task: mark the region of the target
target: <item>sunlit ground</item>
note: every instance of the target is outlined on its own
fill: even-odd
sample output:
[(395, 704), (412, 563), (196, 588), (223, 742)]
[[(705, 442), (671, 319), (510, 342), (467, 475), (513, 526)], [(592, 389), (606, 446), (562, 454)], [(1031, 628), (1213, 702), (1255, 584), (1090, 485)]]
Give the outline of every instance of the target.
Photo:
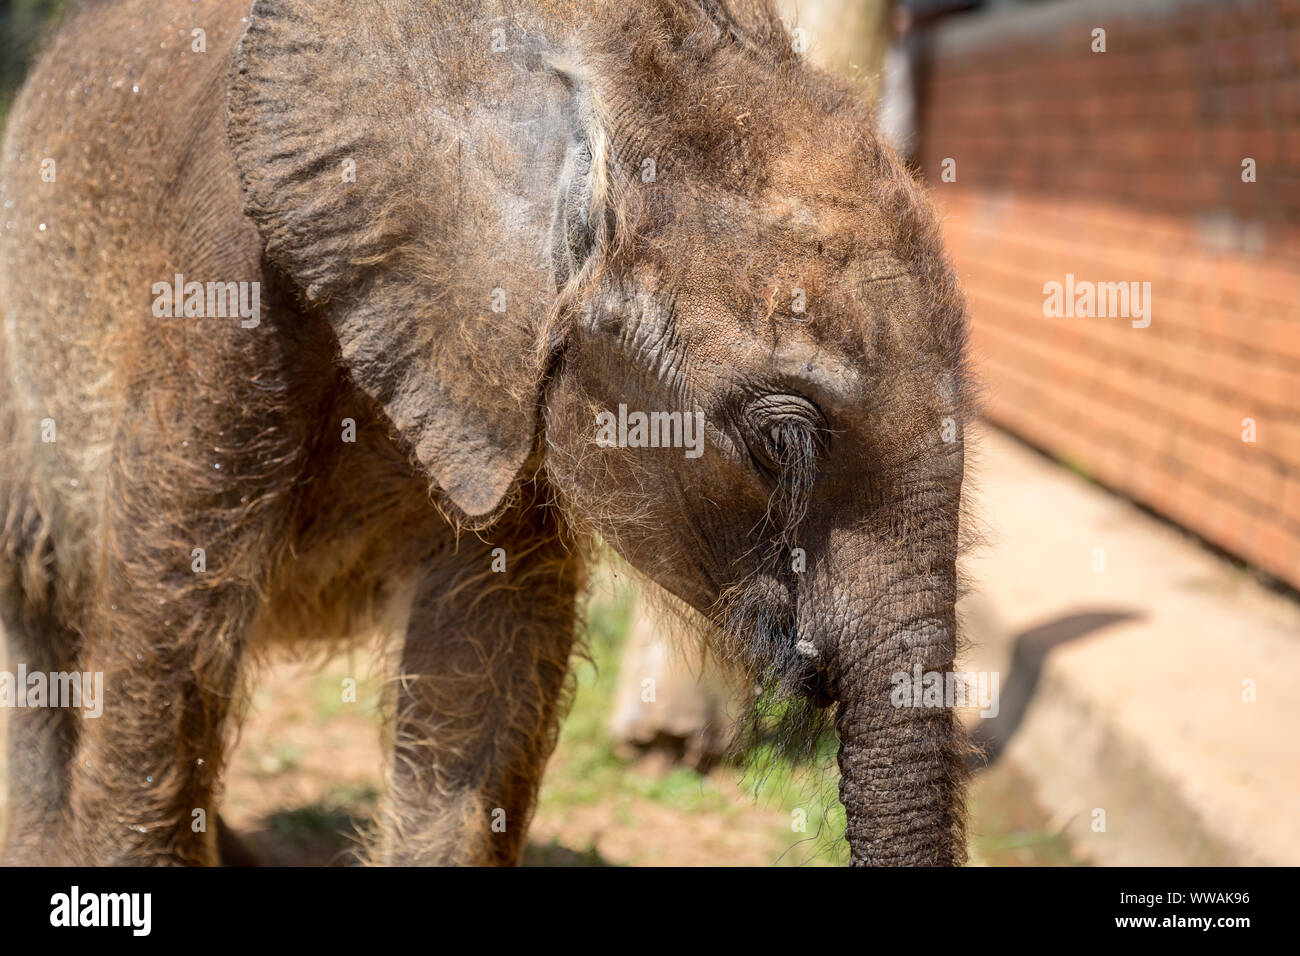
[[(723, 765), (703, 776), (689, 769), (657, 770), (631, 765), (616, 756), (606, 730), (616, 682), (619, 652), (627, 633), (633, 600), (630, 585), (604, 587), (592, 601), (588, 627), (590, 659), (575, 659), (578, 692), (546, 776), (525, 860), (528, 865), (836, 865), (847, 861), (843, 812), (835, 797), (838, 778), (833, 739), (824, 740), (822, 761), (794, 767), (756, 754), (747, 767)], [(338, 657), (322, 669), (287, 663), (272, 665), (254, 692), (230, 768), (221, 814), (265, 862), (295, 865), (347, 865), (374, 812), (381, 786), (376, 678), (367, 674), (365, 654)], [(971, 791), (971, 862), (992, 865), (1067, 865), (1073, 862), (1063, 839), (1053, 832), (1011, 767), (1000, 766), (978, 777)], [(341, 687), (348, 676), (359, 679), (357, 702), (344, 702)]]

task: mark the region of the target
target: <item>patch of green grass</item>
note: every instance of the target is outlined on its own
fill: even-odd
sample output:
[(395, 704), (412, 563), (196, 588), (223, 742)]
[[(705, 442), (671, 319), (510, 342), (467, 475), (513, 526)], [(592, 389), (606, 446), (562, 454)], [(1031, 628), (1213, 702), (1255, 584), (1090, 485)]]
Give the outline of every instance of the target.
[[(349, 660), (345, 666), (333, 667), (315, 677), (312, 683), (311, 692), (314, 720), (321, 724), (327, 723), (347, 708), (368, 718), (376, 719), (379, 708), (379, 689), (374, 682), (365, 679), (359, 666)], [(357, 682), (348, 690), (356, 696), (354, 700), (344, 700), (344, 680), (351, 680)]]
[(969, 793), (970, 831), (969, 851), (972, 864), (997, 866), (1075, 866), (1087, 864), (1075, 855), (1064, 833), (1050, 829), (1051, 825), (1041, 810), (1027, 795), (1032, 786), (1014, 766), (1004, 760), (976, 775)]
[(524, 859), (524, 866), (559, 867), (600, 867), (613, 865), (601, 857), (596, 847), (590, 846), (581, 852), (563, 846), (554, 840), (546, 844), (529, 844), (525, 850)]
[[(635, 801), (647, 800), (679, 812), (712, 814), (724, 820), (736, 818), (741, 809), (735, 803), (735, 785), (751, 799), (754, 807), (773, 811), (773, 821), (790, 820), (789, 829), (783, 831), (778, 823), (772, 830), (772, 860), (785, 865), (838, 865), (847, 861), (843, 813), (837, 798), (838, 774), (833, 761), (834, 735), (824, 741), (817, 760), (804, 765), (777, 758), (771, 748), (758, 748), (743, 767), (723, 766), (704, 776), (683, 767), (658, 777), (642, 773), (615, 754), (606, 726), (614, 704), (620, 656), (633, 619), (635, 587), (625, 583), (593, 598), (587, 611), (587, 658), (574, 661), (578, 695), (561, 731), (557, 752), (539, 798), (543, 810), (561, 810), (581, 805), (611, 805), (618, 826), (636, 826), (631, 809)], [(804, 831), (793, 829), (798, 810)]]
[[(798, 762), (779, 756), (770, 744), (758, 747), (746, 757), (746, 768), (740, 784), (762, 806), (783, 809), (791, 822), (791, 846), (778, 862), (782, 865), (848, 865), (849, 849), (844, 837), (846, 826), (845, 812), (838, 798), (839, 772), (834, 759), (838, 743), (833, 733), (828, 733), (819, 740), (815, 756)], [(794, 830), (796, 823), (803, 829)]]
[(560, 732), (561, 773), (549, 775), (541, 798), (551, 807), (601, 803), (612, 798), (640, 797), (683, 811), (723, 812), (730, 808), (727, 799), (709, 779), (687, 769), (677, 769), (660, 778), (637, 773), (615, 754), (606, 727), (614, 702), (620, 656), (631, 622), (635, 593), (631, 585), (620, 585), (607, 595), (592, 598), (587, 620), (587, 658), (575, 661), (577, 692), (574, 705)]
[(296, 769), (300, 763), (303, 755), (302, 748), (295, 744), (287, 743), (276, 748), (274, 752), (265, 754), (259, 759), (258, 766), (259, 774), (266, 777), (276, 776)]
[(297, 808), (280, 810), (267, 817), (264, 832), (260, 840), (263, 851), (271, 851), (270, 858), (292, 865), (336, 865), (347, 860), (358, 845), (357, 835), (365, 831), (373, 816), (379, 795), (377, 790), (370, 786), (347, 786), (334, 788), (325, 799)]

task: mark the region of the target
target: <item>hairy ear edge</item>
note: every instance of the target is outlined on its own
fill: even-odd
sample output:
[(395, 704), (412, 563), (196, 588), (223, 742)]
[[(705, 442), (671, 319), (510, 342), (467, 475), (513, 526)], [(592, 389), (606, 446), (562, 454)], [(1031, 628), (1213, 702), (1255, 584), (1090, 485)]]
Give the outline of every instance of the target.
[[(532, 57), (496, 58), (463, 33), (429, 30), (433, 56), (409, 57), (409, 26), (432, 16), (425, 0), (385, 0), (391, 14), (358, 28), (359, 5), (342, 0), (257, 0), (230, 67), (227, 129), (248, 215), (262, 236), (265, 259), (279, 267), (333, 328), (352, 383), (380, 406), (400, 446), (460, 520), (482, 527), (498, 516), (538, 439), (538, 401), (555, 301), (552, 257), (545, 241), (570, 143), (574, 100)], [(496, 115), (450, 115), (439, 102), (470, 75), (497, 101), (514, 103), (512, 137), (503, 135)], [(343, 180), (339, 166), (354, 157), (363, 174)], [(588, 173), (591, 195), (602, 196), (600, 173)], [(483, 144), (504, 142), (509, 148), (492, 152)], [(497, 201), (502, 194), (526, 199), (523, 203)]]

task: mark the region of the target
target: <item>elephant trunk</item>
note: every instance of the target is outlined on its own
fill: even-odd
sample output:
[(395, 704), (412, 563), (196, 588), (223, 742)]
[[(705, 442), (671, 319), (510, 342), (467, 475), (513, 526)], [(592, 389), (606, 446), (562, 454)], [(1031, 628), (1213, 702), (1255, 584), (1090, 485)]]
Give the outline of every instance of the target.
[[(937, 673), (942, 686), (953, 669), (955, 653), (954, 583), (951, 574), (912, 574), (906, 600), (883, 603), (907, 606), (908, 612), (891, 615), (893, 623), (882, 623), (879, 603), (865, 632), (843, 636), (836, 686), (841, 801), (846, 809), (848, 837), (853, 865), (959, 865), (965, 862), (964, 789), (966, 770), (962, 730), (949, 700), (922, 696), (919, 677)], [(919, 593), (935, 600), (914, 600)]]

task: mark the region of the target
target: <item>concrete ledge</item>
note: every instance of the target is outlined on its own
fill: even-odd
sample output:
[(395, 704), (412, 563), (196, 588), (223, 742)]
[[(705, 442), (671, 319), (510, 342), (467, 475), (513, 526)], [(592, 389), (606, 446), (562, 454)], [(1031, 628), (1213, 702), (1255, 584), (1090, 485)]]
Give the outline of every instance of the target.
[[(1300, 697), (1293, 688), (1300, 669), (1300, 604), (1264, 588), (1243, 571), (1208, 551), (1199, 542), (1051, 462), (1005, 434), (985, 427), (972, 454), (972, 517), (987, 526), (989, 543), (962, 563), (973, 591), (962, 604), (967, 669), (999, 671), (1002, 695), (999, 717), (973, 721), (975, 732), (1034, 784), (1034, 799), (1054, 817), (1080, 854), (1106, 865), (1300, 864)], [(1105, 812), (1105, 831), (1093, 830), (1096, 810)], [(1243, 700), (1251, 681), (1255, 702)]]

